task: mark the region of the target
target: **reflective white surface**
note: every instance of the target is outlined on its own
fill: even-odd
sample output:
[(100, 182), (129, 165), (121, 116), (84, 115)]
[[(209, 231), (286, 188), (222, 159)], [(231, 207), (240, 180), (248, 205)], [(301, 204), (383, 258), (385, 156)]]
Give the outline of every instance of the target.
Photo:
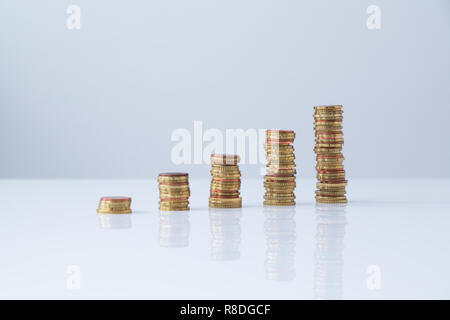
[[(314, 181), (298, 179), (297, 206), (292, 208), (262, 207), (263, 180), (242, 180), (243, 209), (209, 210), (207, 206), (209, 180), (191, 180), (191, 212), (161, 213), (157, 210), (158, 192), (156, 180), (0, 180), (1, 208), (0, 213), (0, 298), (60, 298), (64, 299), (95, 298), (202, 299), (307, 299), (340, 298), (375, 299), (450, 298), (449, 269), (450, 180), (350, 180), (348, 188), (349, 204), (345, 206), (317, 206), (314, 202)], [(99, 198), (104, 195), (127, 195), (133, 198), (131, 215), (98, 215), (95, 211)]]

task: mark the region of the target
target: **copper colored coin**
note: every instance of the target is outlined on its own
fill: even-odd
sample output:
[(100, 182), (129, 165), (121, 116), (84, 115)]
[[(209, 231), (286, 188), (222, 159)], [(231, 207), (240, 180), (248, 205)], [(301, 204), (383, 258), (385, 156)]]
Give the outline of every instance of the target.
[(225, 190), (211, 189), (210, 192), (225, 193), (236, 193), (236, 191), (232, 190)]
[(130, 197), (116, 196), (104, 196), (106, 197), (101, 197), (101, 201), (116, 202), (124, 202), (131, 201), (131, 199)]
[(334, 179), (330, 180), (320, 180), (320, 183), (329, 184), (336, 184), (347, 183), (347, 180), (343, 179)]
[(291, 134), (296, 133), (292, 130), (277, 130), (271, 129), (273, 130), (266, 130), (267, 133), (280, 133)]
[(319, 173), (345, 173), (345, 170), (343, 169), (336, 169), (334, 170), (330, 169), (320, 169), (316, 171)]

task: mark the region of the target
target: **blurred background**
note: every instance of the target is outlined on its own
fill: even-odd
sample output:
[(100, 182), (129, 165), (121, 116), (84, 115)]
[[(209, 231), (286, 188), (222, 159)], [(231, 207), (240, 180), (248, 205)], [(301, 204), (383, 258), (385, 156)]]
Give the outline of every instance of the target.
[[(446, 0), (415, 1), (363, 0), (336, 1), (332, 0), (299, 1), (295, 0), (200, 0), (144, 1), (80, 0), (62, 1), (0, 0), (0, 178), (155, 178), (158, 172), (173, 170), (188, 171), (192, 177), (209, 177), (208, 165), (174, 165), (171, 160), (171, 150), (177, 143), (170, 140), (173, 130), (185, 128), (193, 134), (194, 120), (202, 121), (204, 129), (264, 129), (269, 128), (292, 129), (298, 133), (295, 144), (299, 177), (313, 177), (315, 173), (313, 106), (321, 104), (344, 104), (345, 164), (349, 178), (450, 178), (450, 123), (450, 2)], [(67, 7), (77, 5), (80, 9), (81, 29), (69, 29)], [(368, 29), (367, 20), (372, 14), (365, 12), (371, 4), (380, 7), (380, 29)], [(259, 177), (261, 165), (243, 166), (243, 176)]]

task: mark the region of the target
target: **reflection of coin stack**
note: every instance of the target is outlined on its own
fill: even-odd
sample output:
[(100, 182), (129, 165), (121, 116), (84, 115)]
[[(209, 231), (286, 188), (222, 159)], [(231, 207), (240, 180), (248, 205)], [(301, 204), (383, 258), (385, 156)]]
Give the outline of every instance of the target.
[(316, 201), (323, 203), (346, 203), (347, 201), (345, 188), (347, 183), (345, 179), (345, 173), (343, 163), (344, 158), (341, 151), (344, 143), (342, 122), (343, 118), (343, 112), (341, 104), (334, 106), (316, 106), (314, 115), (316, 143), (314, 150), (316, 154), (317, 163), (316, 167), (318, 180), (316, 194)]
[(295, 180), (296, 168), (294, 150), (293, 144), (295, 137), (294, 131), (282, 130), (266, 130), (266, 146), (265, 144), (267, 163), (267, 173), (264, 178), (265, 178), (264, 184), (266, 191), (264, 198), (264, 205), (285, 206), (295, 205), (295, 196), (294, 192), (296, 184)]
[(343, 271), (344, 263), (343, 256), (346, 221), (345, 205), (327, 204), (316, 204), (316, 211), (317, 226), (316, 237), (315, 266), (315, 299), (338, 299), (342, 298), (343, 292)]
[(130, 209), (131, 202), (131, 198), (129, 197), (114, 196), (110, 197), (102, 197), (99, 202), (97, 213), (108, 214), (126, 214), (131, 213), (131, 207)]
[(235, 155), (231, 155), (211, 154), (211, 161), (212, 166), (211, 170), (212, 178), (210, 192), (209, 207), (214, 208), (240, 208), (242, 205), (242, 198), (240, 197), (241, 175), (238, 165), (239, 161), (239, 156)]
[(295, 258), (296, 236), (295, 209), (292, 207), (277, 208), (271, 207), (267, 207), (264, 209), (265, 215), (265, 232), (267, 244), (266, 253), (266, 259), (265, 263), (266, 269), (266, 280), (285, 281), (293, 280), (295, 277)]
[(160, 195), (159, 210), (168, 211), (182, 211), (189, 210), (189, 200), (190, 192), (188, 174), (186, 173), (161, 173), (158, 177)]
[(105, 229), (127, 229), (132, 227), (131, 220), (131, 215), (127, 214), (111, 215), (113, 214), (99, 214), (97, 215), (99, 220), (100, 228)]
[(241, 208), (229, 209), (225, 210), (217, 209), (210, 209), (210, 225), (212, 237), (212, 246), (211, 259), (214, 261), (239, 260), (240, 256), (239, 248), (241, 239), (241, 227), (240, 223), (241, 213)]
[(189, 219), (189, 214), (186, 212), (177, 212), (161, 211), (160, 214), (159, 242), (161, 247), (169, 247), (173, 248), (178, 247), (187, 247), (189, 244), (190, 224)]

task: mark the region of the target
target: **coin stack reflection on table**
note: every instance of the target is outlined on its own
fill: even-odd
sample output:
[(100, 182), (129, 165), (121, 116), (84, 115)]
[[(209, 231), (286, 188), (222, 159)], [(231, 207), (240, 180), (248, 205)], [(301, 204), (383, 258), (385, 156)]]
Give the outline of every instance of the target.
[(211, 252), (211, 259), (214, 261), (223, 261), (238, 260), (240, 257), (241, 229), (240, 218), (241, 220), (241, 208), (231, 209), (215, 209), (213, 208), (209, 210), (211, 237), (212, 235), (211, 242), (212, 247)]
[(162, 247), (174, 248), (179, 247), (185, 247), (189, 246), (190, 224), (189, 217), (189, 213), (185, 211), (183, 212), (179, 212), (161, 211), (159, 219), (160, 219), (159, 236), (159, 245)]
[(266, 206), (264, 209), (265, 216), (264, 229), (266, 237), (266, 258), (265, 263), (267, 280), (282, 281), (289, 281), (294, 279), (296, 275), (295, 268), (296, 227), (295, 216), (295, 207), (282, 207)]
[(317, 180), (316, 201), (322, 203), (347, 203), (346, 190), (347, 181), (345, 178), (345, 173), (343, 163), (344, 157), (342, 153), (342, 148), (344, 143), (342, 122), (343, 120), (343, 111), (341, 105), (333, 105), (331, 106), (316, 106), (314, 115), (315, 127), (315, 138), (316, 142), (314, 150), (316, 154), (316, 160)]
[(182, 211), (189, 210), (189, 199), (190, 193), (189, 182), (189, 178), (187, 173), (161, 173), (158, 177), (160, 197), (159, 210), (164, 211)]
[(240, 159), (238, 155), (233, 155), (211, 154), (211, 172), (212, 178), (210, 190), (209, 205), (210, 208), (238, 208), (242, 207), (242, 198), (240, 197), (241, 175), (238, 165)]
[(267, 173), (264, 178), (264, 185), (266, 192), (264, 198), (264, 205), (283, 206), (290, 206), (295, 205), (295, 196), (294, 192), (296, 185), (295, 179), (296, 171), (295, 157), (293, 144), (295, 137), (295, 132), (290, 130), (266, 130), (266, 142), (265, 146), (267, 163)]
[(99, 202), (97, 213), (108, 214), (128, 214), (132, 212), (130, 207), (131, 203), (131, 197), (111, 196), (109, 197), (102, 197)]
[(316, 219), (317, 223), (316, 236), (316, 247), (314, 255), (315, 268), (314, 277), (314, 291), (315, 299), (341, 299), (343, 295), (344, 265), (344, 241), (346, 230), (346, 204), (334, 204), (316, 203)]

